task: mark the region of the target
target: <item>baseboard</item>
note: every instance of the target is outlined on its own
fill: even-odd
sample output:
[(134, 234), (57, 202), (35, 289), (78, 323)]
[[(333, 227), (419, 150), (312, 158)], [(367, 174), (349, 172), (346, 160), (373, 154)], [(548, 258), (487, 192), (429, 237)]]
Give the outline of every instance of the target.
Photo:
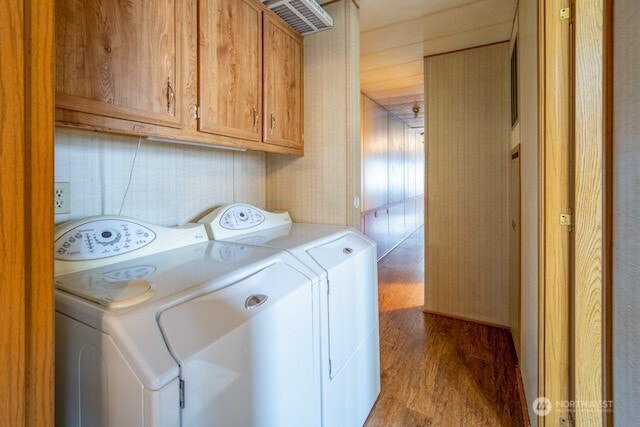
[(466, 321), (493, 327), (507, 330), (511, 329), (507, 326), (486, 321), (479, 320), (465, 317), (451, 314), (449, 314), (423, 308), (423, 313), (427, 313), (455, 319), (459, 320)]

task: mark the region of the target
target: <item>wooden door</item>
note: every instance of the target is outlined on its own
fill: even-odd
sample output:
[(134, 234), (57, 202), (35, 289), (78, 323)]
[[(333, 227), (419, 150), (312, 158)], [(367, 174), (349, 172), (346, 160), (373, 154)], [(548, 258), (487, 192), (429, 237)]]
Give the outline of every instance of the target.
[(124, 2), (116, 0), (61, 0), (56, 2), (56, 107), (69, 110), (172, 127), (181, 127), (180, 108), (175, 107), (182, 101), (180, 67), (180, 16), (178, 12), (179, 2), (170, 0)]
[(262, 112), (261, 100), (262, 82), (262, 12), (258, 3), (252, 0), (203, 0), (199, 2), (200, 37), (199, 50), (199, 103), (201, 110), (199, 125), (200, 131), (255, 141), (261, 141), (260, 127)]
[(0, 114), (0, 181), (3, 191), (0, 206), (0, 239), (3, 249), (0, 253), (0, 361), (4, 382), (0, 410), (0, 426), (53, 426), (53, 199), (53, 50), (53, 0), (7, 0), (0, 9)]
[(264, 67), (263, 71), (264, 97), (264, 106), (263, 141), (272, 144), (296, 148), (303, 148), (303, 105), (302, 101), (303, 81), (303, 50), (301, 37), (283, 24), (267, 14), (263, 14), (264, 18), (263, 42), (264, 46)]

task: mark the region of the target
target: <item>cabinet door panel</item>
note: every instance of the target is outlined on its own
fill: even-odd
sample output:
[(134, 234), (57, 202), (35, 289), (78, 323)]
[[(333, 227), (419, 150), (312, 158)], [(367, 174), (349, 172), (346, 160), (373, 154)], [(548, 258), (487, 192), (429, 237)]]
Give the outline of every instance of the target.
[(178, 2), (170, 0), (153, 0), (126, 2), (115, 0), (61, 0), (56, 2), (56, 106), (64, 109), (173, 127), (181, 127), (180, 108), (176, 108), (176, 103), (180, 101), (181, 90), (180, 69), (177, 59), (180, 55)]
[(200, 4), (199, 83), (199, 91), (201, 111), (199, 130), (206, 132), (256, 141), (260, 141), (262, 73), (262, 20), (260, 6), (253, 1), (237, 0), (201, 0)]
[(302, 148), (303, 116), (302, 96), (303, 76), (302, 68), (303, 52), (301, 39), (282, 24), (264, 13), (264, 29), (263, 33), (264, 55), (264, 124), (263, 141), (267, 143), (297, 148)]

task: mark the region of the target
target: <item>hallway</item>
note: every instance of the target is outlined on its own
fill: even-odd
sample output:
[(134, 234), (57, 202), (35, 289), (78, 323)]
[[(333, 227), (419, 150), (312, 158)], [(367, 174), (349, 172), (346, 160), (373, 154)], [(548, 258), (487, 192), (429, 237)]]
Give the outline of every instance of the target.
[(511, 338), (507, 330), (422, 312), (423, 301), (424, 257), (423, 228), (420, 228), (378, 263), (379, 287), (381, 372), (382, 390), (365, 426), (519, 426), (524, 425), (517, 389), (516, 358)]

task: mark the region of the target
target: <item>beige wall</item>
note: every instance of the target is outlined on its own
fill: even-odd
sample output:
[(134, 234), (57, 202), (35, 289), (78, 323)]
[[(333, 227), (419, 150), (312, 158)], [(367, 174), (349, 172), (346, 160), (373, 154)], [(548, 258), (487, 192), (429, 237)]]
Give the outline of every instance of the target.
[(510, 138), (509, 99), (509, 42), (431, 57), (425, 59), (427, 145), (427, 219), (425, 306), (427, 310), (503, 325), (508, 325), (508, 175)]
[(360, 137), (359, 50), (358, 11), (352, 1), (343, 0), (324, 7), (334, 20), (334, 28), (304, 38), (305, 69), (304, 105), (305, 127), (305, 156), (301, 158), (278, 155), (267, 155), (267, 210), (287, 209), (295, 222), (325, 223), (351, 226), (360, 229), (360, 210), (353, 205), (353, 196), (360, 196)]
[[(266, 199), (266, 181), (265, 154), (257, 152), (237, 152), (206, 147), (149, 141), (142, 137), (134, 167), (133, 163), (138, 143), (138, 137), (93, 132), (68, 128), (57, 128), (55, 134), (55, 181), (70, 183), (71, 214), (55, 215), (55, 223), (93, 215), (118, 214), (122, 206), (122, 214), (160, 225), (168, 226), (181, 225), (196, 219), (212, 208), (225, 203), (245, 202), (264, 208)], [(123, 202), (130, 176), (131, 182), (126, 198)]]
[(531, 404), (538, 395), (538, 226), (538, 140), (537, 27), (538, 0), (520, 0), (518, 8), (519, 102), (519, 131), (521, 179), (521, 318), (519, 362), (532, 425), (537, 425), (537, 417), (533, 414)]
[(615, 0), (614, 5), (614, 53), (613, 160), (613, 341), (613, 378), (614, 422), (618, 426), (638, 425), (638, 392), (640, 388), (640, 341), (638, 337), (638, 325), (640, 321), (640, 191), (640, 103), (640, 32), (638, 25), (640, 18), (640, 3), (633, 0)]

